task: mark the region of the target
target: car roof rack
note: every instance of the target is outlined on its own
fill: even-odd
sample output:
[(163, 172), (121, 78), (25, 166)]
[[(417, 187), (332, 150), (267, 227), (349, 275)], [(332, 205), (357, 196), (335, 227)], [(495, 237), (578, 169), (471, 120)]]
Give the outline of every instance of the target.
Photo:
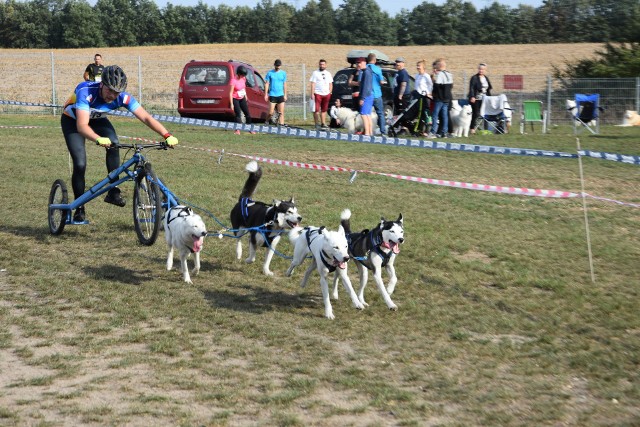
[(395, 63), (390, 61), (387, 55), (375, 49), (356, 49), (350, 50), (347, 54), (347, 61), (351, 67), (355, 65), (358, 58), (363, 57), (367, 57), (371, 53), (376, 54), (376, 64), (386, 66), (394, 65)]

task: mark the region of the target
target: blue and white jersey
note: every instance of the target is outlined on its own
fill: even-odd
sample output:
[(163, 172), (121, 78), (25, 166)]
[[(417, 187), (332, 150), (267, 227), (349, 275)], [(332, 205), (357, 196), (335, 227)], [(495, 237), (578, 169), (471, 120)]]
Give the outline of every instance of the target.
[(64, 104), (64, 114), (76, 120), (76, 110), (83, 110), (88, 111), (90, 115), (90, 119), (95, 119), (105, 117), (108, 112), (115, 110), (121, 107), (125, 107), (128, 111), (133, 113), (136, 109), (140, 107), (140, 103), (128, 92), (121, 92), (115, 100), (109, 103), (105, 102), (100, 95), (100, 82), (85, 81), (79, 84), (75, 89), (73, 93)]

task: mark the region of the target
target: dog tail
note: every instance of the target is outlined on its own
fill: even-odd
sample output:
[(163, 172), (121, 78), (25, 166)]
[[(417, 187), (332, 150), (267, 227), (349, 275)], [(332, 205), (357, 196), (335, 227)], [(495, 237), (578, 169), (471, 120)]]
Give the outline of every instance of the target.
[(298, 226), (293, 228), (288, 232), (289, 241), (290, 239), (291, 244), (295, 244), (298, 239), (302, 234), (304, 232), (304, 228)]
[(341, 216), (341, 224), (345, 232), (345, 234), (349, 234), (351, 233), (350, 224), (351, 211), (348, 209), (346, 209), (342, 211)]
[(250, 161), (245, 168), (249, 173), (249, 175), (245, 183), (239, 198), (251, 198), (255, 191), (262, 175), (262, 169), (256, 161)]

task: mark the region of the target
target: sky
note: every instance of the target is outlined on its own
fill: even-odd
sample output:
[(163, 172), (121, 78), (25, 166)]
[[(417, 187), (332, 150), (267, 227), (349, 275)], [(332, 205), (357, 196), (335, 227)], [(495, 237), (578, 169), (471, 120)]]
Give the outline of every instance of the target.
[[(414, 8), (426, 0), (376, 0), (381, 9), (387, 12), (390, 16), (394, 16), (400, 12), (402, 8), (410, 10)], [(239, 6), (244, 6), (255, 7), (259, 0), (201, 0), (207, 5), (216, 7), (221, 4), (225, 4), (232, 7)], [(541, 5), (543, 0), (496, 0), (498, 3), (515, 8), (520, 4), (531, 5), (529, 6), (537, 7)], [(472, 2), (478, 11), (493, 3), (495, 0), (465, 0)], [(305, 6), (308, 0), (273, 0), (273, 3), (280, 1), (288, 3), (299, 9)], [(195, 6), (199, 0), (174, 1), (169, 1), (174, 5)], [(343, 3), (342, 0), (331, 0), (335, 10)], [(162, 8), (167, 4), (167, 0), (156, 0), (157, 5)], [(430, 3), (441, 5), (446, 0), (429, 0)]]

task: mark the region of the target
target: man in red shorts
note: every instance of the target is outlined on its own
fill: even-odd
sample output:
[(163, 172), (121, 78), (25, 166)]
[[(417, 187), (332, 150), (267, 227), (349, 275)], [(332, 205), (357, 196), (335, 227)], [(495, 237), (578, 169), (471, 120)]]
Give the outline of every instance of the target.
[(310, 91), (314, 97), (315, 103), (314, 120), (316, 129), (329, 129), (326, 123), (327, 112), (329, 107), (329, 103), (333, 87), (333, 79), (331, 73), (326, 70), (326, 62), (324, 59), (320, 59), (319, 64), (319, 69), (313, 72), (310, 79), (311, 87)]

